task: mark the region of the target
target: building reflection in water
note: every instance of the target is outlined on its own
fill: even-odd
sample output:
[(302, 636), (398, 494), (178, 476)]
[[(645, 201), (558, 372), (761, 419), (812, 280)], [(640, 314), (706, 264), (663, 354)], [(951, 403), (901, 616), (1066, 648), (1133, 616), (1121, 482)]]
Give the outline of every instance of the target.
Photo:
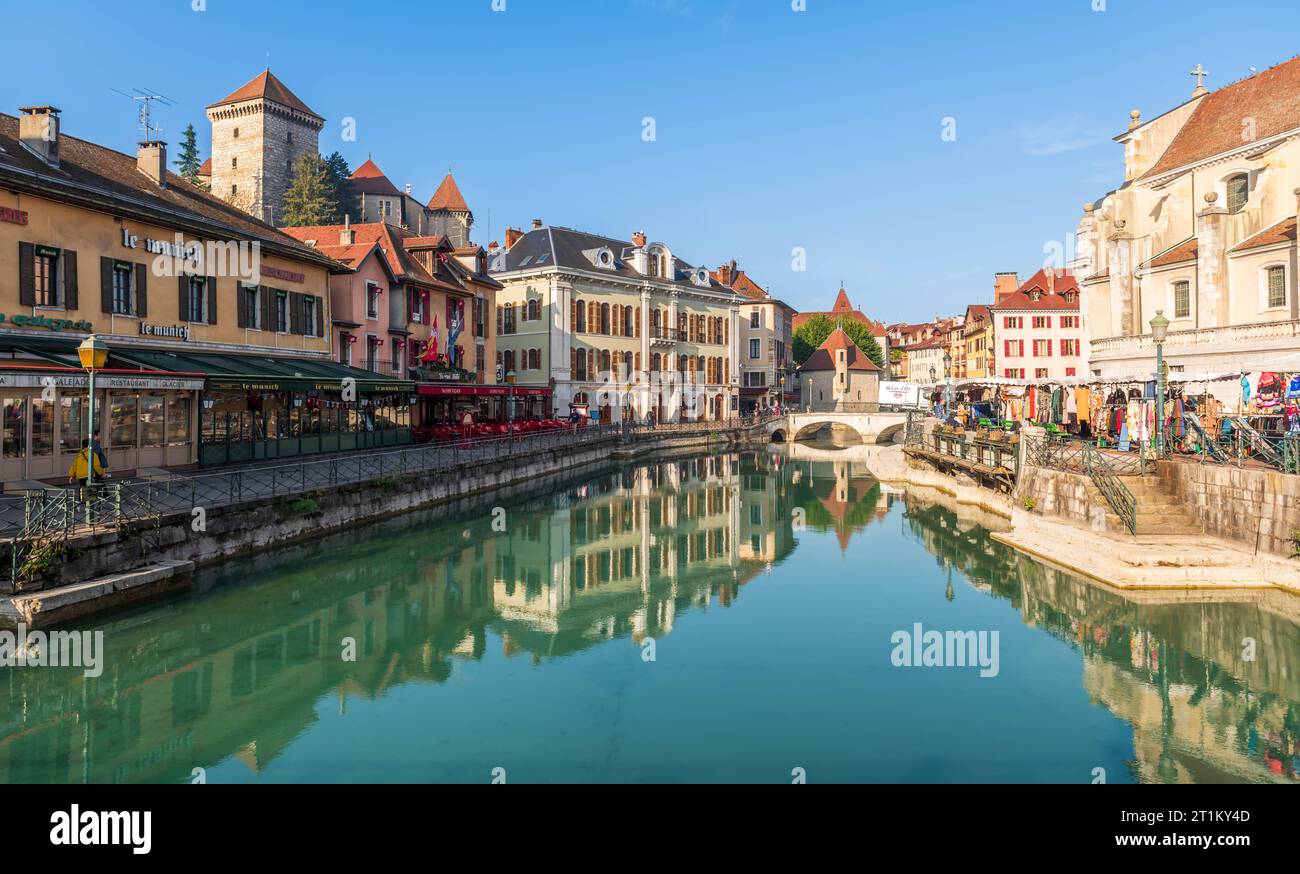
[[(257, 774), (313, 725), (321, 701), (375, 700), (401, 685), (448, 682), (462, 661), (482, 659), (491, 644), (539, 666), (594, 646), (633, 645), (670, 635), (682, 613), (735, 605), (747, 584), (794, 556), (804, 530), (834, 536), (843, 551), (873, 523), (897, 524), (939, 562), (950, 597), (961, 598), (963, 586), (1015, 605), (1024, 622), (1067, 641), (1082, 653), (1084, 687), (1093, 700), (1134, 726), (1134, 778), (1152, 781), (1295, 780), (1300, 690), (1296, 606), (1281, 598), (1194, 607), (1125, 598), (1019, 556), (987, 536), (999, 520), (955, 513), (940, 494), (902, 496), (878, 483), (860, 460), (797, 459), (783, 452), (703, 455), (648, 464), (574, 482), (537, 484), (537, 497), (508, 501), (504, 532), (493, 528), (495, 501), (479, 500), (333, 536), (200, 574), (201, 592), (103, 622), (107, 650), (102, 677), (85, 680), (72, 669), (0, 669), (0, 782), (183, 782), (194, 768), (236, 757)], [(1258, 640), (1258, 660), (1241, 662), (1243, 637)], [(355, 640), (355, 662), (341, 659), (342, 641)]]
[[(907, 497), (906, 527), (938, 561), (952, 567), (973, 589), (1011, 602), (1028, 626), (1039, 628), (1071, 644), (1083, 657), (1083, 685), (1091, 700), (1133, 726), (1132, 778), (1145, 782), (1294, 782), (1300, 777), (1300, 600), (1284, 593), (1205, 593), (1206, 603), (1188, 604), (1182, 594), (1147, 591), (1121, 594), (1038, 562), (990, 539), (988, 527), (970, 523), (970, 513), (940, 493), (927, 491)], [(1246, 638), (1256, 640), (1254, 661), (1244, 660)], [(993, 516), (991, 525), (1006, 527)]]

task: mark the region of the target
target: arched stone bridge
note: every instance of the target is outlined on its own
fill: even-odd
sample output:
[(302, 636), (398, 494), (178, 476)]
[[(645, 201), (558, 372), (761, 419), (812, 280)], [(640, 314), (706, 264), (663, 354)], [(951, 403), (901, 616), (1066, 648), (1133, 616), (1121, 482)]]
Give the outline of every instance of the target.
[(881, 412), (873, 413), (823, 412), (791, 412), (783, 416), (769, 420), (756, 427), (763, 429), (772, 442), (791, 442), (808, 437), (828, 424), (842, 425), (856, 432), (865, 444), (889, 444), (901, 439), (907, 420), (906, 413)]

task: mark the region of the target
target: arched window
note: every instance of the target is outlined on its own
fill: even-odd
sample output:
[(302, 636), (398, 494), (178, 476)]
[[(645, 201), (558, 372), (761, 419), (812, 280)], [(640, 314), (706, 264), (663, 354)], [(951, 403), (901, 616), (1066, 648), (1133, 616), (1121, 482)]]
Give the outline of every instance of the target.
[(1227, 198), (1227, 208), (1229, 213), (1236, 214), (1243, 210), (1249, 200), (1249, 174), (1242, 173), (1233, 176), (1226, 180)]
[(600, 305), (600, 333), (604, 335), (609, 335), (611, 323), (610, 314), (610, 306), (607, 302)]
[(607, 350), (601, 350), (599, 356), (600, 370), (607, 373), (610, 369), (610, 352)]
[(540, 301), (536, 299), (532, 299), (528, 301), (527, 317), (529, 321), (540, 320)]
[(634, 308), (630, 306), (624, 308), (623, 313), (623, 336), (632, 337), (636, 336)]
[(659, 353), (651, 353), (650, 364), (651, 362), (651, 371), (656, 372), (660, 370), (661, 357)]
[(528, 370), (536, 370), (540, 369), (540, 350), (535, 348), (528, 350)]

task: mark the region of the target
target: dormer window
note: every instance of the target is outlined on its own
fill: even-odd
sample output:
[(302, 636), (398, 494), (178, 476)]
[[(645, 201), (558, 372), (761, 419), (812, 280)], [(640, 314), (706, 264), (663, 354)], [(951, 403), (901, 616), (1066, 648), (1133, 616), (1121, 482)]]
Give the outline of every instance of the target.
[(613, 256), (611, 252), (607, 250), (602, 250), (598, 256), (598, 262), (600, 266), (608, 268), (613, 267)]

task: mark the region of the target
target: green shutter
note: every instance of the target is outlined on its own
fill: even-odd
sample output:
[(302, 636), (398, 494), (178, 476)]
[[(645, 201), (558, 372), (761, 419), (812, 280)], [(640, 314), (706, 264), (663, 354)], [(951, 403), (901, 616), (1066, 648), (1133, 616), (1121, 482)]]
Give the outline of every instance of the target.
[(78, 282), (78, 271), (77, 252), (70, 250), (63, 250), (61, 254), (64, 291), (62, 303), (67, 310), (75, 310), (79, 308)]
[(134, 268), (135, 275), (134, 302), (134, 315), (141, 317), (148, 316), (148, 283), (149, 267), (144, 264), (136, 264)]

